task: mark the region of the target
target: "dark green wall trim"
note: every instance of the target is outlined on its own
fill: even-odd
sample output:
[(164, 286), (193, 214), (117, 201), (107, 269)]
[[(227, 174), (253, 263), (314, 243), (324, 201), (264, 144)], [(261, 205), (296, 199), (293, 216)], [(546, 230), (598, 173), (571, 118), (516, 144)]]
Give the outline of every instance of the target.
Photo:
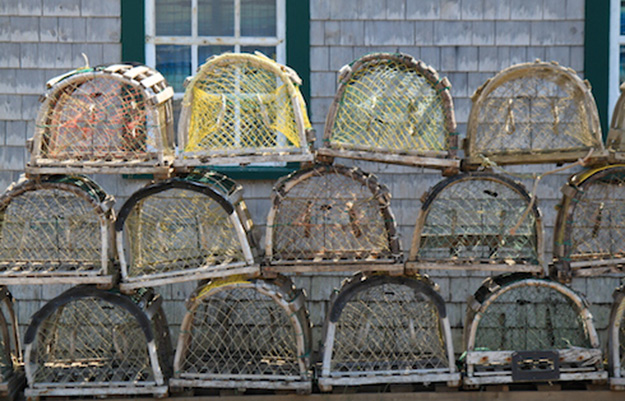
[(301, 163), (287, 163), (286, 166), (277, 167), (267, 166), (247, 166), (243, 167), (239, 166), (210, 166), (210, 169), (217, 171), (229, 177), (234, 180), (276, 180), (293, 172), (299, 169)]
[(121, 0), (121, 29), (122, 61), (127, 62), (134, 62), (145, 63), (145, 11), (144, 0)]
[(602, 132), (605, 140), (608, 132), (609, 76), (610, 19), (610, 0), (596, 1), (587, 0), (585, 9), (584, 76), (590, 81), (597, 104), (600, 117)]
[(301, 89), (303, 95), (307, 104), (310, 104), (310, 5), (309, 0), (286, 0), (286, 41), (287, 65), (295, 70), (302, 79), (303, 83)]

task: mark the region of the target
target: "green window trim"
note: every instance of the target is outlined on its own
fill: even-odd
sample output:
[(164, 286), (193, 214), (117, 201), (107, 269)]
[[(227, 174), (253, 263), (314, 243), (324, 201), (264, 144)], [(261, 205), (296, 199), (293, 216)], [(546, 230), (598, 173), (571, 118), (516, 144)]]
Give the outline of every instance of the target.
[(610, 48), (610, 1), (586, 1), (585, 7), (584, 48), (584, 74), (586, 79), (591, 83), (594, 96), (595, 97), (600, 118), (602, 133), (604, 141), (608, 133), (609, 99), (609, 70), (610, 56), (609, 52)]
[[(303, 82), (301, 92), (309, 106), (310, 102), (310, 0), (286, 0), (286, 32), (287, 42), (286, 47), (287, 65), (297, 71)], [(122, 61), (145, 63), (145, 7), (144, 0), (121, 0), (121, 31)], [(298, 169), (300, 163), (287, 163), (286, 166), (248, 166), (234, 167), (224, 166), (214, 167), (214, 169), (227, 175), (233, 179), (266, 180), (274, 180)], [(131, 175), (126, 178), (142, 179), (143, 177)]]

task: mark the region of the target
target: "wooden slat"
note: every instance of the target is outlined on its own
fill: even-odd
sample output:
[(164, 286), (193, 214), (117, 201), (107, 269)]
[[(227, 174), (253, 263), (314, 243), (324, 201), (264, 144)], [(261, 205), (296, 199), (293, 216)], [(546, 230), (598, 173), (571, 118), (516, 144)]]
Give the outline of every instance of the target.
[(404, 267), (403, 263), (378, 263), (318, 263), (320, 264), (310, 263), (309, 264), (273, 265), (263, 266), (262, 268), (263, 272), (298, 273), (333, 272), (366, 271), (382, 271), (401, 274), (404, 272)]
[(138, 76), (147, 72), (151, 69), (145, 66), (136, 66), (127, 71), (123, 74), (123, 76), (130, 79), (134, 79)]
[(141, 85), (146, 88), (150, 88), (164, 81), (164, 76), (159, 73), (157, 73), (140, 81)]
[(419, 167), (427, 167), (437, 169), (450, 169), (459, 170), (460, 166), (460, 159), (449, 159), (433, 157), (428, 157), (413, 155), (405, 155), (386, 153), (379, 153), (360, 151), (343, 150), (326, 148), (321, 148), (317, 150), (317, 154), (326, 157), (337, 157), (396, 164)]
[(495, 264), (485, 263), (460, 263), (442, 262), (438, 263), (432, 262), (426, 262), (410, 261), (406, 263), (406, 271), (431, 270), (451, 270), (474, 271), (485, 271), (508, 272), (531, 272), (542, 273), (544, 270), (542, 266), (529, 264), (513, 264), (499, 263)]

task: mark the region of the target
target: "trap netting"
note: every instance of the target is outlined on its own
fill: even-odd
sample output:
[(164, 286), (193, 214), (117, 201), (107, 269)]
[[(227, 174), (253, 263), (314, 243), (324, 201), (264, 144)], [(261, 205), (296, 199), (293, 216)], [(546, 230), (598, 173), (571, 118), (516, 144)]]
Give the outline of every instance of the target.
[(197, 289), (191, 296), (187, 304), (188, 311), (183, 321), (174, 361), (174, 376), (169, 385), (178, 387), (294, 389), (309, 393), (311, 389), (310, 362), (311, 340), (310, 325), (303, 292), (295, 288), (289, 279), (280, 275), (274, 280), (248, 279), (237, 277), (215, 280)]
[(603, 358), (598, 339), (587, 303), (581, 296), (562, 284), (544, 279), (537, 279), (526, 273), (516, 273), (488, 279), (468, 302), (467, 314), (465, 326), (466, 373), (465, 382), (472, 384), (499, 383), (520, 381), (565, 380), (599, 380), (607, 377), (602, 365)]
[(441, 78), (433, 68), (405, 54), (374, 53), (365, 56), (342, 68), (339, 74), (338, 89), (326, 120), (323, 148), (319, 149), (319, 154), (404, 164), (438, 167), (458, 167), (457, 162), (452, 160), (436, 160), (456, 157), (457, 136), (452, 97), (450, 93), (451, 85), (447, 78)]
[(9, 399), (14, 400), (16, 394), (23, 386), (24, 379), (23, 370), (23, 363), (19, 338), (17, 317), (14, 308), (14, 300), (10, 292), (4, 286), (0, 286), (0, 394), (4, 396), (9, 396)]
[(446, 382), (453, 386), (458, 384), (461, 375), (455, 371), (453, 344), (444, 301), (436, 291), (433, 283), (423, 277), (406, 277), (379, 275), (365, 276), (359, 273), (344, 283), (340, 291), (333, 301), (326, 319), (324, 337), (322, 369), (319, 384), (322, 391), (330, 391), (333, 385), (357, 385), (383, 383), (421, 383)]
[(167, 324), (161, 305), (162, 299), (150, 290), (140, 290), (131, 296), (126, 296), (116, 292), (100, 290), (91, 286), (80, 286), (72, 288), (49, 302), (33, 316), (25, 336), (25, 367), (28, 384), (26, 397), (46, 396), (151, 394), (162, 397), (168, 391), (164, 381), (171, 371), (171, 346)]
[(615, 290), (613, 294), (614, 300), (612, 307), (608, 331), (608, 359), (610, 379), (611, 386), (616, 389), (621, 389), (625, 388), (625, 295), (625, 287), (621, 286)]
[(555, 274), (565, 279), (581, 275), (596, 275), (608, 272), (617, 272), (622, 273), (625, 262), (625, 165), (613, 165), (588, 170), (572, 176), (562, 190), (563, 196), (559, 209), (554, 230), (554, 264)]
[(622, 162), (624, 158), (623, 152), (625, 151), (625, 86), (621, 85), (620, 90), (620, 95), (613, 110), (612, 117), (606, 142), (606, 146), (609, 151), (613, 159), (612, 162), (616, 160)]
[(573, 161), (585, 156), (593, 149), (598, 152), (603, 150), (598, 114), (595, 102), (588, 83), (581, 80), (573, 70), (555, 64), (538, 61), (534, 63), (517, 64), (502, 71), (476, 90), (468, 122), (465, 154), (470, 164), (482, 164), (485, 157), (499, 164), (536, 163), (551, 163)]
[(270, 265), (310, 265), (331, 264), (339, 270), (342, 264), (357, 263), (364, 264), (394, 263), (400, 259), (399, 243), (395, 220), (390, 207), (390, 193), (387, 188), (378, 182), (376, 177), (359, 169), (340, 166), (318, 165), (311, 168), (298, 171), (279, 181), (272, 192), (272, 207), (268, 216), (266, 238), (266, 257)]
[(414, 268), (435, 269), (475, 269), (513, 271), (522, 270), (542, 272), (542, 236), (541, 217), (535, 202), (531, 201), (530, 196), (522, 185), (503, 176), (490, 173), (466, 173), (447, 178), (431, 188), (424, 198), (417, 222), (409, 257), (409, 265)]
[(176, 161), (177, 167), (204, 164), (222, 164), (276, 161), (298, 161), (313, 160), (308, 145), (307, 133), (311, 127), (306, 112), (306, 106), (298, 87), (301, 81), (295, 72), (286, 66), (281, 65), (261, 54), (228, 53), (210, 58), (199, 69), (198, 73), (187, 83), (178, 130), (178, 140), (181, 151)]
[(173, 156), (173, 117), (172, 104), (173, 90), (160, 73), (146, 66), (130, 64), (115, 64), (108, 66), (79, 69), (53, 79), (47, 83), (48, 91), (43, 97), (43, 103), (38, 114), (32, 146), (32, 156), (26, 171), (43, 174), (80, 172), (85, 173), (112, 173), (125, 172), (158, 173), (166, 172)]
[(0, 198), (0, 277), (5, 284), (84, 283), (112, 284), (112, 273), (110, 263), (110, 230), (113, 218), (112, 205), (115, 201), (94, 182), (83, 176), (58, 176), (42, 177), (38, 179), (23, 179), (11, 185)]
[[(150, 184), (134, 193), (121, 208), (115, 226), (122, 277), (121, 289), (127, 289), (228, 275), (258, 272), (259, 268), (255, 261), (256, 252), (251, 234), (252, 224), (240, 194), (241, 187), (219, 173), (195, 171), (189, 174)], [(236, 201), (236, 207), (230, 200)]]

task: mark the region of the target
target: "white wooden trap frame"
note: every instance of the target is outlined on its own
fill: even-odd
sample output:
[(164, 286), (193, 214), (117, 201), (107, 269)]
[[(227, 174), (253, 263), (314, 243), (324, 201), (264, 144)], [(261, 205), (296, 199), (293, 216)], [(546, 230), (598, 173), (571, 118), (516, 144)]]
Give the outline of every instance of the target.
[(596, 158), (605, 157), (597, 107), (588, 81), (582, 81), (573, 69), (563, 67), (553, 62), (537, 62), (517, 64), (502, 70), (476, 90), (472, 97), (472, 105), (467, 126), (467, 135), (464, 143), (465, 163), (469, 166), (482, 165), (487, 159), (500, 165), (513, 164), (556, 163), (575, 161), (588, 155), (591, 148)]
[(252, 222), (241, 195), (242, 187), (217, 172), (195, 170), (190, 173), (147, 185), (133, 194), (122, 206), (115, 224), (116, 237), (122, 280), (120, 287), (123, 291), (144, 287), (233, 275), (244, 274), (256, 275), (260, 273), (255, 243), (251, 233)]
[(56, 175), (27, 179), (23, 178), (9, 187), (0, 198), (0, 282), (5, 285), (16, 284), (81, 284), (90, 283), (112, 287), (115, 275), (111, 261), (112, 249), (113, 197), (106, 194), (98, 184), (84, 176), (68, 176)]
[(310, 393), (312, 386), (310, 366), (311, 338), (311, 329), (303, 291), (296, 289), (288, 278), (279, 275), (274, 279), (246, 279), (242, 277), (232, 277), (214, 280), (200, 287), (192, 294), (187, 303), (187, 311), (182, 324), (174, 361), (174, 376), (170, 381), (170, 388), (223, 388), (252, 389), (293, 390), (301, 393)]
[(530, 273), (513, 273), (487, 279), (468, 302), (465, 326), (465, 386), (522, 382), (582, 381), (603, 382), (607, 381), (607, 373), (603, 367), (603, 355), (590, 311), (584, 298), (569, 288), (555, 281), (534, 278)]
[(14, 310), (14, 298), (5, 286), (0, 286), (0, 396), (6, 397), (10, 400), (16, 400), (18, 397), (18, 393), (22, 391), (25, 385), (25, 378), (23, 368), (23, 362), (18, 323), (16, 314)]
[(524, 271), (543, 273), (543, 234), (541, 214), (535, 202), (521, 184), (504, 176), (488, 172), (472, 172), (459, 174), (448, 178), (433, 186), (422, 198), (422, 206), (418, 216), (408, 260), (406, 264), (406, 270), (412, 272), (424, 269), (478, 270), (503, 272)]
[(434, 69), (406, 54), (371, 53), (343, 67), (339, 72), (337, 93), (327, 115), (322, 147), (317, 150), (319, 157), (326, 159), (338, 157), (434, 168), (452, 172), (458, 170), (460, 162), (455, 158), (458, 140), (450, 82), (446, 77), (440, 77)]
[(608, 363), (610, 387), (614, 390), (625, 390), (625, 324), (624, 320), (625, 316), (625, 287), (621, 286), (614, 291), (613, 296), (614, 300), (611, 312), (608, 330)]
[(400, 274), (404, 272), (396, 224), (390, 205), (390, 192), (374, 175), (364, 172), (358, 168), (335, 165), (318, 164), (310, 168), (297, 171), (277, 182), (271, 196), (272, 205), (267, 218), (264, 273), (281, 272), (360, 271), (388, 271)]
[(165, 381), (171, 373), (171, 359), (172, 351), (167, 322), (161, 306), (162, 298), (149, 290), (141, 289), (131, 296), (84, 285), (71, 288), (49, 302), (33, 315), (25, 335), (25, 350), (24, 363), (28, 386), (24, 393), (26, 397), (33, 399), (43, 396), (115, 396), (149, 394), (161, 398), (169, 392)]
[(47, 82), (47, 91), (42, 97), (42, 103), (36, 120), (34, 136), (30, 142), (31, 158), (26, 167), (26, 173), (30, 175), (51, 174), (143, 174), (168, 175), (174, 157), (173, 132), (173, 89), (159, 72), (149, 67), (138, 64), (114, 64), (91, 68), (87, 67), (72, 71)]
[(307, 114), (305, 102), (299, 90), (301, 80), (293, 70), (259, 53), (225, 53), (208, 59), (191, 79), (185, 82), (186, 87), (178, 129), (179, 152), (175, 162), (175, 168), (180, 171), (193, 166), (203, 165), (244, 164), (264, 162), (288, 162), (311, 161), (313, 157), (308, 144), (314, 137)]
[(625, 164), (592, 168), (573, 175), (562, 188), (562, 200), (559, 206), (554, 231), (554, 261), (551, 274), (561, 280), (568, 281), (575, 276), (594, 276), (610, 273), (624, 274), (625, 261)]
[(318, 380), (321, 391), (331, 391), (333, 386), (355, 386), (373, 384), (446, 383), (450, 386), (459, 386), (461, 378), (456, 369), (450, 326), (443, 298), (435, 291), (435, 285), (425, 277), (411, 276), (366, 275), (359, 273), (344, 282), (341, 289), (332, 301), (325, 323), (322, 365)]

